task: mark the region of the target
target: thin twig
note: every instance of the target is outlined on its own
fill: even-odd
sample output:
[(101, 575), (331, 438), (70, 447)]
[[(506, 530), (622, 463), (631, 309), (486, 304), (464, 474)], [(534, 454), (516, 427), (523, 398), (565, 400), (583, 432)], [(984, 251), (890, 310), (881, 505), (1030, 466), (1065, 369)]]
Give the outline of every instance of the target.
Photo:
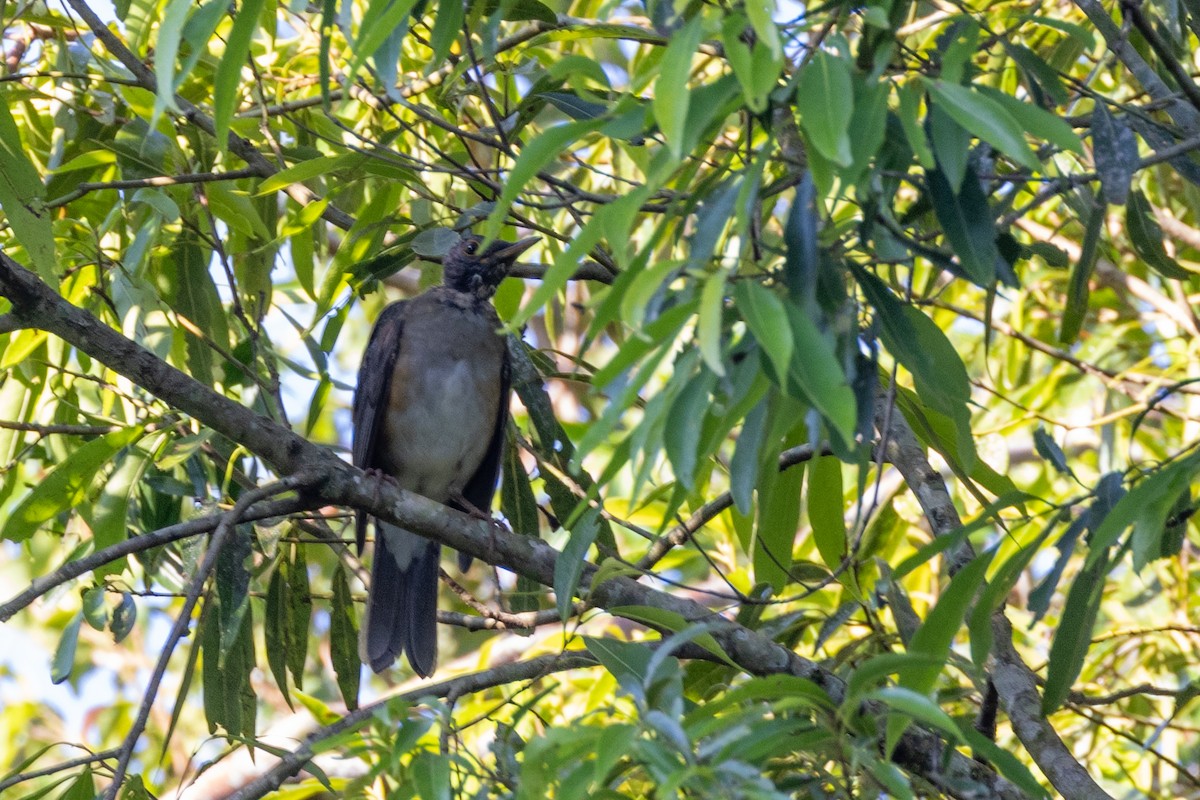
[(151, 710), (175, 648), (190, 627), (193, 610), (222, 549), (230, 534), (243, 519), (246, 512), (255, 502), (271, 496), (305, 487), (313, 481), (309, 475), (297, 474), (257, 489), (245, 492), (231, 510), (222, 515), (207, 550), (188, 587), (187, 595), (173, 627), (162, 647), (158, 661), (146, 689), (137, 715), (122, 745), (111, 783), (104, 792), (105, 800), (116, 800), (135, 748), (148, 721)]
[[(129, 538), (103, 549), (66, 563), (51, 573), (38, 577), (24, 590), (0, 606), (0, 623), (8, 621), (17, 613), (54, 588), (87, 573), (119, 559), (166, 544), (215, 530), (224, 512), (182, 522), (153, 532)], [(241, 521), (253, 521), (283, 516), (312, 509), (317, 503), (304, 497), (259, 503), (245, 510), (241, 517)]]
[(0, 793), (23, 782), (94, 763), (111, 759), (117, 757), (120, 751), (117, 747), (74, 759), (58, 763), (49, 767), (13, 775), (0, 782)]

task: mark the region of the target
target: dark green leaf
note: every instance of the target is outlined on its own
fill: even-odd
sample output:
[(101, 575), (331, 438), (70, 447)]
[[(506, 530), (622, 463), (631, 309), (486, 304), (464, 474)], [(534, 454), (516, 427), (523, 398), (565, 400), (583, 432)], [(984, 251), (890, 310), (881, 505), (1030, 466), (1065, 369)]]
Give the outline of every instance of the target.
[(288, 604), (286, 624), (289, 629), (287, 640), (290, 646), (287, 652), (286, 662), (296, 688), (302, 691), (305, 660), (309, 638), (309, 629), (312, 611), (312, 602), (304, 547), (295, 545), (293, 558), (288, 567)]
[(797, 188), (784, 231), (784, 242), (786, 246), (784, 269), (784, 280), (792, 299), (806, 311), (815, 308), (815, 301), (819, 266), (818, 231), (820, 222), (817, 210), (815, 188), (811, 173), (806, 170)]
[(1027, 83), (1035, 85), (1053, 100), (1055, 105), (1064, 105), (1069, 101), (1070, 97), (1057, 71), (1031, 50), (1023, 45), (1006, 40), (1001, 40), (1005, 49), (1025, 75)]
[(1095, 265), (1098, 253), (1098, 247), (1106, 209), (1103, 204), (1094, 204), (1088, 216), (1079, 259), (1072, 269), (1063, 316), (1060, 324), (1059, 339), (1065, 344), (1072, 344), (1077, 340), (1088, 309), (1090, 294), (1090, 281)]
[(267, 661), (277, 686), (289, 708), (293, 708), (288, 687), (287, 675), (288, 633), (288, 584), (284, 574), (284, 562), (281, 561), (271, 575), (265, 602), (264, 642)]
[(1105, 583), (1109, 562), (1105, 551), (1099, 551), (1105, 553), (1079, 573), (1070, 589), (1058, 628), (1055, 633), (1046, 670), (1046, 680), (1042, 701), (1042, 713), (1047, 716), (1061, 707), (1082, 669), (1089, 647)]
[(599, 527), (597, 523), (599, 510), (590, 506), (573, 525), (568, 542), (555, 564), (554, 588), (556, 595), (558, 612), (563, 620), (567, 620), (585, 566), (587, 554), (596, 537)]
[(1151, 206), (1140, 190), (1133, 190), (1129, 196), (1126, 208), (1126, 228), (1130, 241), (1135, 251), (1145, 264), (1165, 278), (1185, 280), (1191, 275), (1166, 253), (1163, 243), (1162, 231), (1155, 217)]
[(769, 399), (764, 397), (745, 418), (730, 464), (730, 491), (738, 512), (743, 515), (749, 515), (753, 509), (753, 491), (758, 482), (760, 455), (764, 442), (769, 404)]
[(583, 99), (572, 93), (562, 92), (543, 92), (536, 95), (547, 100), (565, 114), (576, 120), (591, 120), (603, 116), (610, 110), (609, 106)]
[(1138, 146), (1133, 132), (1121, 121), (1114, 118), (1108, 110), (1106, 102), (1101, 98), (1096, 98), (1091, 123), (1094, 164), (1100, 179), (1101, 195), (1107, 204), (1126, 205), (1133, 176), (1138, 164)]
[[(524, 536), (539, 537), (539, 510), (532, 486), (521, 459), (521, 451), (510, 434), (510, 440), (504, 454), (501, 483), (501, 511), (513, 531)], [(539, 583), (519, 575), (517, 582), (517, 591), (510, 597), (509, 604), (513, 612), (535, 611), (540, 607), (538, 599), (541, 589)]]
[(702, 420), (710, 402), (710, 396), (718, 377), (708, 369), (702, 369), (682, 389), (671, 405), (664, 434), (664, 445), (677, 479), (686, 490), (690, 491), (695, 484), (700, 442)]
[(357, 709), (361, 667), (357, 645), (358, 636), (353, 603), (344, 567), (340, 563), (333, 578), (333, 596), (330, 611), (330, 651), (339, 689), (348, 708)]
[(850, 165), (853, 159), (848, 128), (854, 108), (854, 97), (849, 64), (846, 60), (823, 50), (818, 50), (808, 64), (802, 68), (796, 85), (797, 104), (801, 117), (801, 125), (814, 148), (830, 161), (844, 167)]
[(1034, 432), (1034, 443), (1036, 452), (1052, 466), (1059, 474), (1071, 475), (1072, 473), (1064, 452), (1040, 424)]
[(122, 592), (121, 600), (113, 611), (110, 629), (116, 643), (122, 642), (132, 630), (137, 620), (137, 607), (130, 592)]
[(974, 171), (968, 165), (962, 183), (956, 190), (949, 182), (945, 173), (938, 169), (927, 172), (930, 199), (947, 240), (958, 256), (961, 269), (971, 281), (984, 288), (990, 287), (996, 278), (995, 268), (1000, 255), (996, 245), (997, 233), (992, 212)]

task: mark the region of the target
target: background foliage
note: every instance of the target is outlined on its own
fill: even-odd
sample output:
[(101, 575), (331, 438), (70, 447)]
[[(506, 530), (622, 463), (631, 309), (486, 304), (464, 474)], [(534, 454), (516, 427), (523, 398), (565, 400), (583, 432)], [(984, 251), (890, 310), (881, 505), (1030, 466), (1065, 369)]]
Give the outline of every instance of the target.
[[(324, 0), (322, 4), (177, 0), (10, 2), (0, 4), (5, 53), (0, 110), (0, 331), (0, 506), (6, 655), (0, 662), (0, 792), (15, 797), (405, 797), (996, 797), (1199, 796), (1195, 542), (1197, 273), (1200, 268), (1200, 91), (1193, 79), (1200, 10), (1193, 2), (820, 3), (515, 0)], [(513, 530), (443, 592), (442, 683), (362, 679), (354, 650), (362, 569), (345, 544), (350, 490), (334, 480), (311, 486), (253, 422), (208, 399), (218, 394), (313, 441), (344, 451), (355, 359), (382, 304), (436, 282), (439, 258), (466, 228), (491, 236), (541, 234), (542, 243), (495, 300), (511, 332), (518, 398), (499, 508)], [(133, 364), (64, 306), (15, 289), (24, 266), (70, 303), (203, 385)], [(447, 511), (415, 528), (444, 540), (473, 530)]]

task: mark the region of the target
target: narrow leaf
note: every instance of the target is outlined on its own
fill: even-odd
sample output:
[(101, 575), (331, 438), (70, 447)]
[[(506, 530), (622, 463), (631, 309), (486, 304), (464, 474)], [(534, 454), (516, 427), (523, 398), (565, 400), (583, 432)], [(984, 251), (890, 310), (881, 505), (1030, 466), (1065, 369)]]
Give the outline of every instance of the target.
[(215, 138), (220, 149), (224, 151), (228, 143), (228, 131), (236, 107), (242, 68), (246, 64), (252, 38), (259, 25), (259, 17), (265, 0), (244, 0), (234, 18), (234, 24), (227, 40), (225, 50), (216, 71), (213, 92)]

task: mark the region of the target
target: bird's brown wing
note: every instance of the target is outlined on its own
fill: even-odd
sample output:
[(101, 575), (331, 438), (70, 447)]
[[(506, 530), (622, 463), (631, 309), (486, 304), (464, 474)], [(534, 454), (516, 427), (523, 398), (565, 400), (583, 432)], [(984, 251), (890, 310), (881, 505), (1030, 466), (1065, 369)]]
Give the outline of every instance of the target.
[[(363, 469), (378, 467), (376, 456), (383, 429), (391, 381), (403, 333), (406, 301), (400, 301), (387, 306), (376, 321), (359, 369), (352, 410), (352, 464)], [(365, 543), (367, 516), (363, 511), (356, 511), (356, 542), (358, 553), (362, 553)]]

